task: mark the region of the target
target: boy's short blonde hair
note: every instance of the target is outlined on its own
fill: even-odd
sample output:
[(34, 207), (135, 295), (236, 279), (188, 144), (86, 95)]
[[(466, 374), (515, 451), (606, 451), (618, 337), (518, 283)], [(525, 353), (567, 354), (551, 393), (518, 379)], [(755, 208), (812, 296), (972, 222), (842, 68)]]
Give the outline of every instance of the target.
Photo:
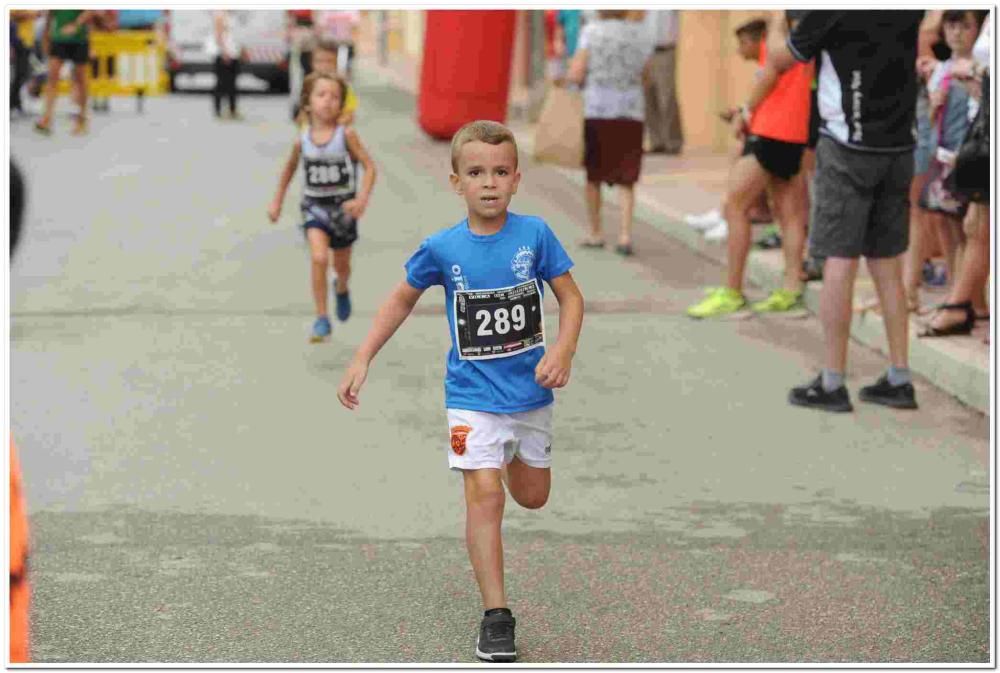
[(493, 145), (499, 145), (507, 141), (513, 146), (515, 153), (515, 169), (517, 165), (517, 157), (518, 153), (516, 141), (512, 132), (505, 126), (497, 122), (486, 120), (478, 120), (466, 124), (457, 131), (453, 137), (451, 145), (451, 161), (453, 172), (458, 174), (458, 160), (461, 147), (470, 142), (478, 141)]

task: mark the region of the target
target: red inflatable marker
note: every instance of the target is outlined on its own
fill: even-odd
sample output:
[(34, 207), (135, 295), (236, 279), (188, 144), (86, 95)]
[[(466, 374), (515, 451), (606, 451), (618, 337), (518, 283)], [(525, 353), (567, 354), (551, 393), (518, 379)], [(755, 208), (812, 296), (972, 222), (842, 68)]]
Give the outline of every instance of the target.
[(431, 137), (448, 140), (464, 124), (477, 119), (487, 119), (504, 123), (507, 109), (516, 12), (511, 10), (431, 10), (426, 13), (425, 41), (418, 101), (418, 124)]

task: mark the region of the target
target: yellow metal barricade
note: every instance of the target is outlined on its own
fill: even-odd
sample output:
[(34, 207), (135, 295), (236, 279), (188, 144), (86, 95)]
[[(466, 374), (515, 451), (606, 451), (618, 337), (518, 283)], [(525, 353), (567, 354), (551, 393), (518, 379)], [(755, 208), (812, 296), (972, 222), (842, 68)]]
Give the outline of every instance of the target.
[[(169, 76), (166, 70), (166, 52), (165, 43), (161, 35), (154, 31), (131, 31), (92, 32), (90, 36), (90, 62), (89, 95), (95, 99), (125, 96), (135, 96), (141, 111), (144, 96), (161, 95), (169, 91)], [(64, 79), (59, 84), (59, 93), (69, 93), (69, 82)]]

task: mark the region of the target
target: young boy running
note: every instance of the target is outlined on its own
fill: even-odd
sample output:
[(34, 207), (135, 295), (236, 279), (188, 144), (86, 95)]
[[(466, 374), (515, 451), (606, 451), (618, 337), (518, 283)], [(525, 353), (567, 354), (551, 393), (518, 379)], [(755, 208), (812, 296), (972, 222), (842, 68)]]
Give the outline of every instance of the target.
[[(758, 80), (777, 81), (773, 88), (758, 100), (753, 95), (734, 120), (738, 137), (745, 138), (744, 156), (732, 167), (724, 214), (729, 228), (727, 255), (726, 285), (712, 290), (704, 300), (688, 308), (688, 316), (699, 319), (723, 316), (743, 311), (747, 303), (743, 293), (745, 269), (751, 246), (751, 224), (747, 209), (767, 190), (771, 193), (782, 232), (782, 246), (785, 260), (784, 287), (774, 290), (768, 298), (751, 306), (755, 312), (803, 312), (801, 272), (808, 217), (808, 188), (800, 168), (809, 133), (810, 89), (813, 73), (813, 62), (800, 64), (779, 75), (767, 62), (767, 41), (760, 42)], [(776, 14), (769, 39), (783, 39), (787, 32), (782, 30), (785, 18)]]
[[(340, 122), (347, 85), (335, 76), (317, 72), (306, 77), (300, 99), (301, 108), (308, 117), (308, 123), (300, 132), (279, 178), (278, 190), (267, 211), (272, 224), (278, 221), (287, 190), (301, 158), (305, 182), (302, 204), (303, 228), (310, 247), (312, 288), (317, 315), (310, 340), (313, 344), (327, 341), (332, 331), (327, 308), (327, 268), (331, 263), (336, 274), (334, 290), (338, 320), (347, 321), (352, 311), (348, 285), (351, 269), (352, 246), (358, 237), (358, 222), (367, 208), (376, 175), (376, 167), (355, 129)], [(359, 189), (356, 176), (358, 164), (365, 168)]]
[[(520, 180), (516, 142), (509, 129), (493, 121), (475, 121), (459, 129), (452, 140), (452, 188), (467, 202), (468, 218), (425, 239), (406, 264), (406, 279), (400, 282), (379, 309), (371, 329), (346, 372), (337, 392), (343, 406), (354, 409), (373, 358), (408, 316), (424, 291), (434, 285), (444, 285), (452, 346), (448, 356), (445, 395), (451, 440), (448, 455), (450, 469), (462, 472), (467, 509), (466, 536), (469, 555), (485, 609), (476, 644), (476, 656), (485, 661), (515, 661), (514, 621), (504, 589), (501, 525), (504, 508), (504, 483), (517, 504), (533, 510), (545, 505), (550, 491), (553, 389), (567, 384), (583, 318), (583, 299), (569, 271), (574, 264), (544, 220), (507, 211)], [(558, 339), (548, 348), (544, 328), (542, 279), (548, 283), (560, 305)]]

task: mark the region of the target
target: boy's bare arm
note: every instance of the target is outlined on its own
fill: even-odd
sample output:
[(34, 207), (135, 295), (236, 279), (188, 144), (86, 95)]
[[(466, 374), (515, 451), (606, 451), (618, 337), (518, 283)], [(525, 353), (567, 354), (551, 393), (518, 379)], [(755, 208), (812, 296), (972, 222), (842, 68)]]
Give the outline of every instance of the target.
[(356, 353), (355, 360), (361, 360), (367, 364), (371, 362), (384, 345), (409, 315), (424, 291), (413, 287), (405, 280), (399, 282), (392, 292), (379, 308), (374, 319), (372, 327)]
[(272, 222), (276, 222), (279, 217), (284, 199), (289, 185), (297, 168), (300, 157), (300, 142), (297, 141), (293, 146), (292, 150), (279, 178), (279, 183), (278, 190), (268, 210), (269, 216)]
[(555, 345), (548, 350), (536, 367), (536, 381), (545, 388), (556, 388), (565, 386), (569, 382), (572, 359), (576, 352), (584, 311), (584, 303), (582, 295), (571, 274), (568, 272), (550, 280), (549, 284), (559, 303), (559, 333)]
[(368, 367), (376, 355), (409, 315), (424, 291), (413, 287), (405, 280), (399, 283), (378, 310), (369, 333), (359, 347), (340, 384), (337, 394), (339, 401), (348, 409), (355, 409), (359, 405), (358, 394), (367, 376)]
[(355, 198), (345, 202), (343, 207), (346, 212), (356, 219), (362, 216), (367, 207), (377, 174), (377, 167), (353, 128), (348, 127), (345, 136), (347, 146), (350, 154), (362, 164), (364, 172), (361, 188)]

